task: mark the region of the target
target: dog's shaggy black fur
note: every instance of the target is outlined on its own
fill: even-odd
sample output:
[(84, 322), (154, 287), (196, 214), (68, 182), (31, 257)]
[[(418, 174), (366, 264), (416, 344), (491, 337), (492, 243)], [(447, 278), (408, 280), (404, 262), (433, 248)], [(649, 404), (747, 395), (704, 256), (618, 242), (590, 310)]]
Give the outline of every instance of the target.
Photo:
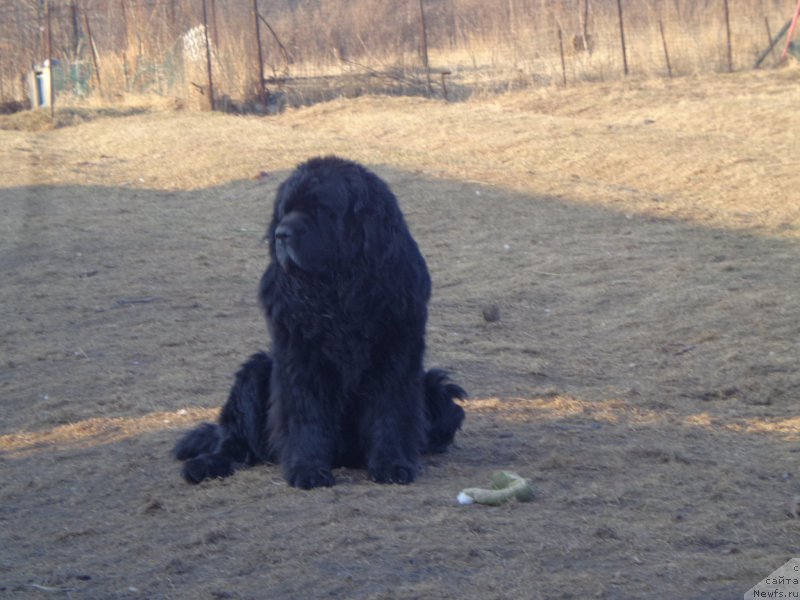
[(449, 381), (443, 371), (423, 369), (424, 338), (431, 284), (426, 264), (406, 225), (394, 195), (382, 180), (360, 165), (334, 157), (313, 159), (299, 166), (279, 188), (268, 233), (271, 261), (261, 280), (259, 292), (272, 342), (272, 354), (256, 353), (241, 367), (217, 424), (204, 423), (184, 436), (173, 449), (175, 457), (185, 461), (183, 475), (190, 482), (231, 475), (238, 467), (265, 462), (280, 462), (289, 485), (304, 488), (334, 485), (333, 469), (340, 466), (364, 468), (375, 482), (410, 484), (418, 473), (421, 453), (441, 453), (450, 445), (465, 416), (455, 399), (466, 397), (463, 389)]

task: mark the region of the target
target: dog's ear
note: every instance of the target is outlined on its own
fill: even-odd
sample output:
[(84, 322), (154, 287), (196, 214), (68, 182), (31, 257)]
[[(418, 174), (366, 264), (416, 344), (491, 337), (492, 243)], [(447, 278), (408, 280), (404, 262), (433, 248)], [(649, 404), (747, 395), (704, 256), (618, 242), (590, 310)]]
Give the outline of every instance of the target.
[(393, 240), (391, 229), (391, 215), (397, 202), (386, 184), (371, 172), (364, 171), (358, 179), (358, 183), (350, 188), (350, 196), (355, 220), (360, 230), (363, 256), (369, 261), (376, 260), (380, 261), (388, 250), (385, 246), (387, 240)]
[(365, 172), (348, 180), (348, 190), (350, 197), (350, 201), (354, 213), (358, 218), (371, 216), (375, 211), (375, 203), (381, 199), (380, 193), (375, 189), (370, 180), (369, 173)]

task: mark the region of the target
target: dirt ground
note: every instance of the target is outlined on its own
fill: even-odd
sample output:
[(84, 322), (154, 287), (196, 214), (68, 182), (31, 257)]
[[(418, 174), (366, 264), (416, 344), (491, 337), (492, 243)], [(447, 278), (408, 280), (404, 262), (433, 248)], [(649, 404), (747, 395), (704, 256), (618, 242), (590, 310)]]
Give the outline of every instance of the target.
[[(736, 598), (797, 554), (800, 439), (798, 348), (800, 341), (800, 68), (788, 69), (669, 81), (630, 81), (538, 90), (453, 105), (411, 98), (341, 100), (264, 119), (157, 109), (61, 112), (62, 128), (38, 130), (31, 116), (0, 117), (0, 520), (0, 598), (278, 598), (283, 599)], [(379, 486), (359, 471), (339, 471), (337, 487), (307, 492), (286, 487), (276, 467), (259, 467), (196, 486), (185, 485), (168, 451), (181, 432), (203, 419), (213, 419), (239, 362), (268, 343), (255, 292), (266, 258), (263, 236), (276, 187), (294, 164), (327, 152), (361, 160), (391, 182), (429, 264), (435, 289), (430, 311), (427, 364), (448, 369), (470, 392), (465, 426), (450, 453), (430, 460), (413, 486)], [(533, 481), (536, 499), (494, 507), (457, 505), (461, 488), (485, 485), (496, 469), (512, 469)], [(497, 306), (500, 320), (487, 323), (481, 312)]]

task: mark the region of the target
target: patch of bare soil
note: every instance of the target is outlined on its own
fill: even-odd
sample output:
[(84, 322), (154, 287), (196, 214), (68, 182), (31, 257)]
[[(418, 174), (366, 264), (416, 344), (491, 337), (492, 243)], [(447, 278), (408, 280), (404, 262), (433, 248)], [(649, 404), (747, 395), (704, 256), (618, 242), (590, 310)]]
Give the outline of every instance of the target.
[[(800, 259), (798, 70), (790, 69), (697, 79), (586, 85), (449, 105), (407, 97), (338, 101), (265, 119), (170, 111), (129, 115), (99, 114), (52, 130), (0, 129), (0, 398), (0, 596), (26, 598), (736, 598), (796, 554), (800, 416), (797, 411)], [(276, 187), (294, 163), (329, 152), (363, 161), (392, 184), (430, 266), (435, 290), (430, 310), (428, 365), (447, 368), (471, 393), (464, 428), (450, 454), (427, 460), (424, 474), (411, 486), (379, 486), (359, 471), (339, 471), (335, 488), (305, 492), (286, 487), (276, 467), (258, 467), (193, 487), (182, 482), (168, 451), (181, 431), (216, 414), (239, 362), (268, 342), (254, 289), (267, 260), (262, 238)], [(511, 469), (533, 480), (536, 500), (495, 507), (457, 505), (461, 488), (485, 485), (494, 469)]]

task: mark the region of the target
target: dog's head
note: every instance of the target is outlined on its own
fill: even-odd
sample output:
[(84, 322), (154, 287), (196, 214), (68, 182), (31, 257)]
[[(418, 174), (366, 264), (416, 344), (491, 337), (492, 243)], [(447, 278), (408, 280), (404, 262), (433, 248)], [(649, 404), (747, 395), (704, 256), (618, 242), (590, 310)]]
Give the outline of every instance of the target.
[(307, 273), (316, 274), (339, 269), (348, 264), (363, 266), (377, 255), (385, 252), (392, 242), (391, 222), (403, 222), (393, 194), (379, 178), (356, 163), (333, 157), (312, 159), (298, 167), (278, 189), (273, 216), (268, 232), (271, 256), (284, 271), (291, 274), (297, 270)]

